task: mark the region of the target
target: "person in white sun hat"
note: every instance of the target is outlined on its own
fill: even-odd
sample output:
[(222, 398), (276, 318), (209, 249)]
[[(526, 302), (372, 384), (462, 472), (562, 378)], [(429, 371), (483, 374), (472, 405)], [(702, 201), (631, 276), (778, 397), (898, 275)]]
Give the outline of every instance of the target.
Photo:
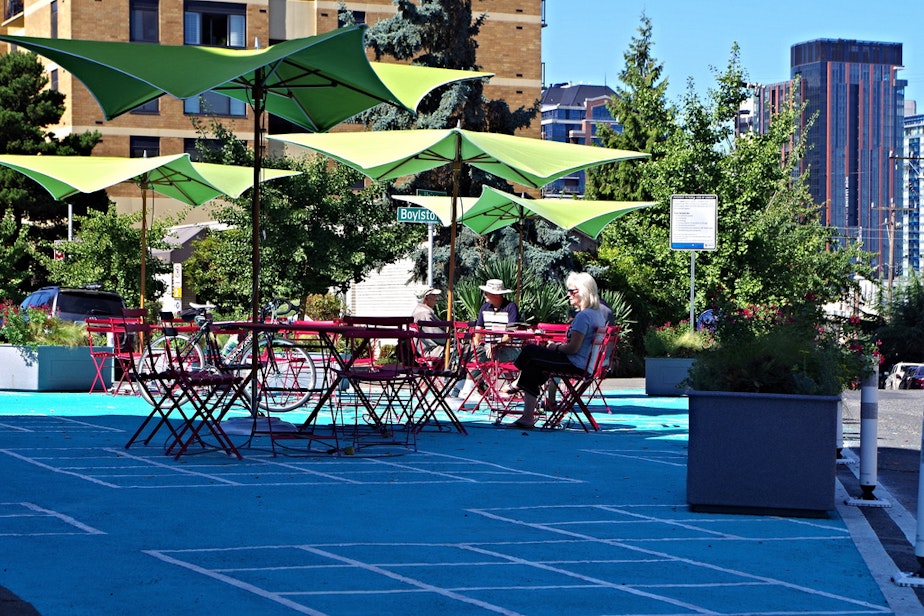
[[(490, 279), (478, 287), (484, 294), (485, 302), (480, 308), (477, 317), (475, 327), (479, 329), (495, 329), (501, 332), (505, 331), (509, 325), (519, 322), (520, 318), (517, 304), (506, 296), (514, 291), (505, 286), (502, 279)], [(492, 358), (502, 362), (512, 362), (518, 354), (518, 349), (509, 347), (499, 346), (495, 344), (504, 340), (503, 335), (491, 336), (475, 334), (472, 341), (475, 347), (479, 362), (486, 362)], [(474, 376), (476, 380), (480, 374), (476, 370)], [(455, 391), (450, 395), (462, 395)]]

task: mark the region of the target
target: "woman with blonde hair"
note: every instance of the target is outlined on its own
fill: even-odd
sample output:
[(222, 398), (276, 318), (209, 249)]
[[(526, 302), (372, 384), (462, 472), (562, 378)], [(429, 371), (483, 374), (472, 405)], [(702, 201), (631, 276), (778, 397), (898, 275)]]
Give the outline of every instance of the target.
[(531, 344), (524, 347), (514, 363), (521, 373), (513, 389), (522, 391), (524, 399), (524, 409), (520, 418), (508, 425), (519, 429), (532, 429), (535, 424), (535, 413), (541, 388), (547, 382), (549, 372), (572, 372), (579, 375), (583, 373), (594, 347), (593, 343), (597, 332), (606, 325), (605, 318), (600, 309), (600, 302), (596, 282), (590, 274), (573, 272), (567, 277), (566, 288), (570, 304), (578, 311), (567, 331), (566, 342), (551, 342), (545, 345)]

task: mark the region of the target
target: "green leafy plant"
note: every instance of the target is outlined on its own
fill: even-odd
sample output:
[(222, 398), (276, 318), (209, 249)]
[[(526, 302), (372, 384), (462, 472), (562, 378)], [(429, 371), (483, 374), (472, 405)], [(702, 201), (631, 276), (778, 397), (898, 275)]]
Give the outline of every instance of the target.
[(9, 344), (33, 348), (46, 345), (79, 346), (88, 344), (85, 326), (81, 324), (64, 321), (58, 318), (49, 316), (46, 312), (35, 308), (21, 309), (7, 299), (0, 304), (0, 343)]
[(340, 298), (332, 294), (313, 294), (306, 297), (303, 302), (302, 311), (306, 319), (317, 320), (333, 320), (339, 318), (344, 314), (345, 306)]
[(683, 320), (675, 324), (669, 322), (659, 327), (650, 329), (643, 335), (643, 343), (647, 357), (674, 358), (689, 358), (694, 357), (712, 345), (714, 341), (711, 332), (706, 329), (692, 330), (689, 321)]
[(699, 354), (689, 374), (688, 384), (695, 390), (751, 392), (815, 395), (839, 395), (844, 389), (857, 387), (860, 380), (876, 368), (879, 359), (878, 346), (867, 325), (857, 317), (842, 318), (826, 315), (811, 294), (798, 304), (771, 305), (727, 306), (720, 311), (716, 331), (716, 344)]

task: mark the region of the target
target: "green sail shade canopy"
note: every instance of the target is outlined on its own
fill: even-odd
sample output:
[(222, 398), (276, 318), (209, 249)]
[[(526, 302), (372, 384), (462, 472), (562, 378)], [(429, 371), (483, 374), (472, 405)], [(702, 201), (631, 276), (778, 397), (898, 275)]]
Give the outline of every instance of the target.
[(450, 221), (450, 252), (447, 321), (452, 319), (456, 232), (459, 210), (459, 176), (462, 164), (467, 164), (514, 183), (534, 188), (539, 188), (570, 173), (602, 164), (647, 157), (645, 153), (565, 143), (500, 134), (470, 131), (460, 128), (350, 133), (272, 135), (268, 138), (312, 149), (360, 171), (375, 180), (388, 180), (419, 173), (445, 165), (452, 165), (453, 175)]
[[(468, 227), (478, 234), (483, 235), (529, 218), (540, 217), (559, 227), (569, 230), (577, 230), (592, 238), (596, 239), (607, 224), (631, 212), (656, 205), (658, 202), (636, 202), (571, 199), (532, 199), (516, 196), (484, 185), (480, 198), (462, 198), (458, 222)], [(451, 198), (443, 196), (396, 195), (392, 198), (422, 206), (437, 215), (446, 227), (451, 223)]]
[[(58, 201), (78, 193), (90, 193), (105, 189), (123, 182), (133, 182), (141, 188), (142, 201), (141, 276), (140, 296), (142, 307), (145, 301), (146, 269), (147, 192), (152, 191), (190, 205), (197, 206), (222, 195), (237, 197), (252, 186), (253, 170), (248, 167), (191, 162), (187, 154), (135, 158), (74, 156), (0, 155), (0, 165), (16, 170), (40, 184)], [(270, 169), (262, 169), (261, 181), (296, 175), (297, 171)]]
[(490, 77), (489, 73), (370, 63), (363, 48), (363, 27), (350, 27), (315, 36), (288, 40), (262, 49), (240, 49), (187, 45), (180, 46), (122, 42), (39, 38), (0, 34), (1, 40), (44, 56), (77, 77), (94, 96), (108, 120), (166, 94), (182, 99), (213, 91), (250, 104), (254, 102), (256, 87), (265, 98), (265, 111), (313, 131), (326, 131), (344, 120), (385, 101), (414, 111), (422, 98), (434, 88), (462, 79)]
[(326, 131), (344, 120), (384, 102), (413, 111), (418, 103), (434, 88), (461, 80), (490, 77), (490, 73), (409, 66), (374, 65), (368, 61), (363, 43), (364, 26), (353, 26), (314, 36), (288, 40), (265, 48), (237, 49), (189, 45), (176, 46), (141, 43), (37, 38), (0, 34), (0, 39), (48, 58), (80, 80), (97, 101), (107, 119), (112, 119), (167, 93), (181, 100), (211, 91), (248, 103), (253, 111), (254, 157), (251, 206), (252, 228), (252, 319), (258, 321), (260, 301), (260, 170), (262, 165), (265, 111), (311, 131)]
[(470, 131), (458, 128), (348, 133), (270, 135), (269, 138), (309, 148), (357, 169), (375, 180), (386, 180), (415, 174), (449, 164), (457, 163), (470, 165), (514, 183), (533, 188), (539, 188), (570, 173), (596, 165), (624, 160), (647, 157), (644, 153), (565, 143), (500, 134)]
[[(479, 198), (461, 198), (458, 222), (468, 227), (478, 234), (483, 235), (529, 218), (540, 217), (559, 227), (569, 230), (577, 230), (586, 235), (596, 239), (607, 224), (631, 212), (656, 205), (656, 202), (630, 202), (563, 199), (530, 199), (516, 196), (484, 185)], [(435, 213), (445, 225), (451, 224), (452, 206), (450, 197), (405, 195), (395, 195), (396, 199), (419, 205)], [(519, 230), (517, 286), (518, 299), (522, 284), (523, 250), (522, 226)]]

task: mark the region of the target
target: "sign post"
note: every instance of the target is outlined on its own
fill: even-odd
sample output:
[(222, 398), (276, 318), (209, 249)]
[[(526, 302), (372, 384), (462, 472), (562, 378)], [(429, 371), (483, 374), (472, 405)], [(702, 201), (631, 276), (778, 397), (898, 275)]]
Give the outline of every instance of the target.
[(690, 278), (690, 329), (695, 332), (695, 256), (697, 250), (715, 250), (717, 241), (717, 210), (718, 200), (716, 195), (672, 195), (670, 202), (670, 241), (672, 250), (689, 250), (691, 255)]

